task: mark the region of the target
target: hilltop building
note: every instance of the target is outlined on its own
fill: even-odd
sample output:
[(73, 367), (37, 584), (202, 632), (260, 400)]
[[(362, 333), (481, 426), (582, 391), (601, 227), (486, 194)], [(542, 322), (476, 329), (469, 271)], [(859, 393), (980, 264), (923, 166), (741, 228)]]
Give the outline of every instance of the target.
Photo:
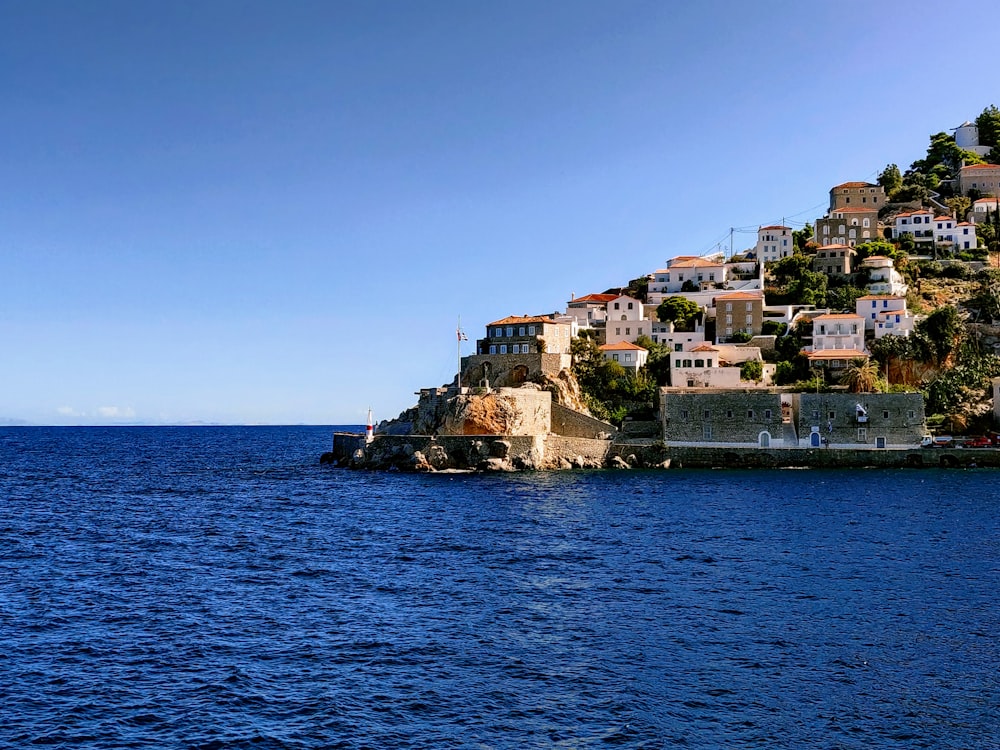
[(761, 262), (772, 262), (791, 255), (793, 251), (792, 228), (781, 225), (762, 226), (758, 230), (758, 239), (754, 251), (757, 259)]
[(978, 127), (973, 123), (967, 121), (953, 130), (956, 143), (962, 149), (976, 153), (979, 157), (984, 157), (990, 152), (991, 146), (980, 145)]
[(1000, 196), (1000, 165), (984, 164), (964, 166), (960, 168), (958, 178), (959, 194), (966, 195), (971, 190), (976, 190), (982, 195), (995, 197)]

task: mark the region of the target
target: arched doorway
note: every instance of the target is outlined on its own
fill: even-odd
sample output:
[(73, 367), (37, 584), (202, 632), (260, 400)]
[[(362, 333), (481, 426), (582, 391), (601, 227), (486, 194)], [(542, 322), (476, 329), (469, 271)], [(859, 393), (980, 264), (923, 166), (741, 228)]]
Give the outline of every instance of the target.
[(762, 431), (759, 435), (759, 446), (762, 448), (770, 448), (771, 434), (767, 431)]

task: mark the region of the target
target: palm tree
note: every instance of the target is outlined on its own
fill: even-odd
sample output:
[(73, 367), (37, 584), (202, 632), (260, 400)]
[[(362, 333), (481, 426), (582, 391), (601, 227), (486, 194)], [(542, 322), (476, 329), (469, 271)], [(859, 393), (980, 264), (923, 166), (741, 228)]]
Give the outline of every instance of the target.
[(871, 359), (856, 358), (851, 361), (840, 379), (841, 384), (846, 385), (852, 393), (873, 392), (880, 390), (881, 380), (878, 365)]

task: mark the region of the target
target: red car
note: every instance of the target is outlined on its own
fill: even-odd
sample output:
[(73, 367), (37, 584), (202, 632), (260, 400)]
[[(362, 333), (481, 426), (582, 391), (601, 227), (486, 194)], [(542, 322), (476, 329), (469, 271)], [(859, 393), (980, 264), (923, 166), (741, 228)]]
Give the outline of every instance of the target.
[(964, 442), (963, 447), (968, 448), (985, 448), (992, 447), (992, 443), (989, 438), (982, 436), (970, 438)]

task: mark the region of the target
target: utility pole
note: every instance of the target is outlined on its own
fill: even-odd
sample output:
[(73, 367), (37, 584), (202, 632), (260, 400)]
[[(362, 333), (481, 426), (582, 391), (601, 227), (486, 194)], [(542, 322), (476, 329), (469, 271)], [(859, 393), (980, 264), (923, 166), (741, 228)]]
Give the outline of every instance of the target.
[(733, 238), (734, 232), (734, 228), (730, 226), (730, 234), (729, 253), (729, 257), (732, 258), (734, 251)]

